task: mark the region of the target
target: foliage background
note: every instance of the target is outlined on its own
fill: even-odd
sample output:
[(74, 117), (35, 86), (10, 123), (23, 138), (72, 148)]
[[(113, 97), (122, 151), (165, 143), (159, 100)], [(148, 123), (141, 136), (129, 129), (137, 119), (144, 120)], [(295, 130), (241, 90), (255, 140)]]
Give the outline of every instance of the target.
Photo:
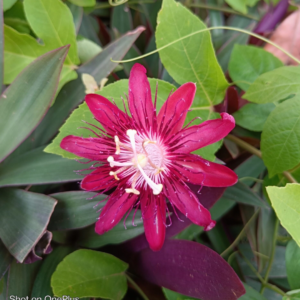
[[(0, 22), (0, 79), (3, 83), (0, 105), (0, 299), (8, 299), (12, 294), (20, 297), (69, 296), (73, 297), (107, 299), (192, 299), (237, 299), (235, 293), (227, 294), (229, 284), (241, 293), (241, 286), (236, 272), (247, 291), (239, 300), (300, 299), (300, 235), (299, 230), (300, 208), (299, 164), (300, 160), (300, 92), (299, 46), (300, 20), (297, 2), (246, 0), (186, 0), (179, 2), (171, 0), (130, 0), (126, 2), (107, 2), (92, 0), (0, 0), (3, 10)], [(109, 232), (101, 236), (95, 235), (93, 227), (98, 215), (95, 205), (105, 196), (98, 196), (89, 201), (96, 194), (80, 191), (78, 184), (82, 177), (73, 171), (83, 168), (73, 155), (60, 149), (59, 144), (63, 137), (70, 134), (87, 136), (83, 121), (96, 124), (83, 100), (86, 92), (95, 92), (115, 101), (118, 106), (122, 104), (120, 96), (127, 92), (129, 71), (136, 61), (146, 66), (153, 95), (158, 82), (158, 109), (162, 105), (171, 90), (188, 81), (197, 82), (197, 93), (186, 123), (197, 117), (201, 117), (200, 122), (218, 117), (218, 112), (227, 111), (235, 117), (237, 126), (224, 141), (201, 149), (198, 154), (210, 160), (223, 161), (239, 175), (239, 183), (225, 190), (204, 191), (198, 198), (210, 207), (213, 218), (218, 221), (214, 230), (204, 233), (202, 228), (185, 220), (184, 225), (173, 217), (173, 224), (167, 231), (167, 241), (162, 251), (153, 254), (145, 245), (141, 215), (138, 210), (135, 220), (136, 227), (131, 225), (132, 212), (126, 221), (127, 231), (121, 223)], [(163, 47), (160, 51), (131, 62), (119, 64), (111, 60), (130, 59)], [(277, 45), (266, 43), (248, 32), (267, 37)], [(218, 27), (209, 32), (206, 27)]]

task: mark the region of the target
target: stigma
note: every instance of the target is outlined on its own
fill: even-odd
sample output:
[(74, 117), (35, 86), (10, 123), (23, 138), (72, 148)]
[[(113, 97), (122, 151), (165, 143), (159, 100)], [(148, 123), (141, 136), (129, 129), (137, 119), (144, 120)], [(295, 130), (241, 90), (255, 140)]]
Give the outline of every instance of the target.
[(131, 188), (124, 189), (128, 193), (132, 193), (136, 195), (140, 194), (139, 188), (145, 183), (152, 189), (154, 195), (159, 195), (163, 189), (163, 185), (160, 183), (154, 183), (153, 178), (159, 179), (162, 177), (156, 176), (165, 171), (162, 165), (163, 161), (162, 152), (159, 148), (156, 141), (154, 141), (140, 137), (135, 129), (127, 129), (126, 134), (129, 138), (129, 142), (121, 142), (118, 136), (114, 136), (114, 140), (116, 145), (115, 157), (111, 156), (107, 158), (111, 168), (120, 167), (120, 168), (109, 173), (110, 176), (114, 176), (115, 180), (120, 180), (121, 173), (124, 172), (132, 174), (130, 181), (131, 183)]

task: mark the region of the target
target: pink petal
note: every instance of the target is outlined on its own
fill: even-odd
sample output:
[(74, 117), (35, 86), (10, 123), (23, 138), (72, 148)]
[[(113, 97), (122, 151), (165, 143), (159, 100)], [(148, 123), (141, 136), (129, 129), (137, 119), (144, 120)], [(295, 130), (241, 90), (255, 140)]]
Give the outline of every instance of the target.
[(113, 178), (115, 177), (108, 174), (111, 170), (110, 166), (105, 165), (107, 166), (98, 167), (96, 170), (89, 174), (85, 176), (81, 183), (81, 188), (85, 190), (90, 191), (108, 190), (115, 186), (120, 182)]
[(141, 126), (145, 129), (152, 125), (153, 121), (154, 108), (152, 101), (150, 85), (146, 75), (146, 69), (140, 64), (136, 63), (132, 68), (130, 73), (129, 82), (129, 108), (132, 116), (135, 121)]
[(113, 134), (117, 132), (120, 126), (120, 121), (126, 123), (128, 116), (115, 105), (103, 96), (95, 94), (89, 94), (85, 96), (85, 100), (90, 110), (95, 117), (108, 132)]
[(109, 144), (106, 140), (99, 138), (84, 138), (70, 135), (62, 139), (60, 146), (63, 149), (76, 155), (80, 157), (87, 158), (92, 160), (101, 161), (106, 161), (108, 156), (115, 154), (115, 148)]
[(195, 184), (212, 187), (225, 187), (234, 185), (238, 181), (238, 177), (234, 171), (223, 165), (222, 165), (208, 161), (196, 155), (188, 154), (190, 155), (179, 155), (174, 164), (174, 167), (177, 171), (177, 175), (183, 180)]
[(120, 193), (117, 189), (110, 197), (107, 203), (103, 209), (100, 215), (100, 219), (96, 223), (95, 232), (98, 234), (102, 234), (108, 231), (118, 224), (126, 212), (133, 207), (138, 197), (137, 195), (126, 193), (120, 196)]
[(158, 115), (158, 125), (164, 127), (163, 132), (170, 134), (178, 132), (182, 127), (185, 121), (186, 116), (189, 109), (193, 101), (196, 91), (196, 86), (194, 83), (188, 82), (177, 89), (169, 98), (164, 104), (161, 109)]
[(235, 125), (235, 121), (233, 117), (226, 113), (221, 113), (221, 119), (210, 120), (206, 121), (199, 125), (192, 126), (184, 130), (179, 132), (171, 141), (174, 145), (172, 151), (185, 153), (189, 153), (196, 150), (206, 146), (214, 143), (224, 138), (233, 129)]
[(163, 190), (165, 195), (173, 205), (194, 223), (200, 226), (204, 226), (204, 230), (209, 230), (214, 227), (216, 222), (211, 219), (210, 212), (200, 203), (196, 197), (185, 183), (181, 181), (165, 180), (165, 185)]
[(166, 225), (165, 227), (166, 221), (166, 203), (165, 198), (161, 195), (155, 196), (151, 193), (150, 195), (145, 195), (141, 196), (141, 206), (146, 238), (150, 247), (154, 251), (159, 251), (163, 245), (165, 239)]

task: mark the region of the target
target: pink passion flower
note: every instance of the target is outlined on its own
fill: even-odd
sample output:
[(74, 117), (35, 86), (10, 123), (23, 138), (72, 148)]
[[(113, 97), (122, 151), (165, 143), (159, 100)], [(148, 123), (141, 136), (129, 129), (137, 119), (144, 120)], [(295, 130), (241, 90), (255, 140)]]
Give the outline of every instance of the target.
[(233, 185), (237, 182), (237, 175), (227, 167), (206, 160), (190, 152), (214, 143), (225, 137), (235, 126), (234, 118), (226, 113), (221, 113), (221, 119), (205, 121), (201, 124), (182, 128), (196, 92), (196, 84), (187, 82), (170, 95), (158, 114), (156, 114), (156, 98), (153, 106), (150, 87), (146, 74), (146, 70), (141, 64), (135, 64), (130, 73), (128, 103), (131, 117), (127, 114), (126, 107), (124, 112), (106, 98), (96, 94), (87, 94), (86, 103), (97, 121), (101, 124), (104, 130), (100, 129), (96, 137), (85, 138), (74, 136), (66, 136), (61, 143), (61, 148), (78, 156), (102, 163), (99, 167), (93, 167), (93, 172), (85, 176), (81, 183), (81, 188), (88, 191), (100, 191), (104, 193), (114, 188), (105, 205), (96, 224), (95, 230), (97, 234), (102, 234), (113, 228), (122, 218), (125, 214), (133, 209), (141, 208), (146, 237), (152, 250), (157, 251), (162, 247), (165, 237), (166, 226), (167, 198), (176, 213), (176, 208), (194, 223), (209, 231), (215, 226), (215, 222), (211, 218), (210, 212), (201, 204), (185, 182), (202, 186), (217, 187), (225, 187)]

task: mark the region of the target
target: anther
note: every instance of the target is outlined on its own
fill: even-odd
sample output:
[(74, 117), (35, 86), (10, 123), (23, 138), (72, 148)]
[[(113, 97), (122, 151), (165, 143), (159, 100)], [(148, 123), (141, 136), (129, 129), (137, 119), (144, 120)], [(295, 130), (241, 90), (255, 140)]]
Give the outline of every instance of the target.
[(145, 147), (149, 144), (156, 144), (156, 141), (152, 141), (148, 140), (143, 142), (143, 147)]
[(164, 168), (157, 168), (155, 174), (153, 175), (157, 175), (161, 173), (162, 172), (164, 172)]
[(140, 195), (140, 192), (137, 190), (133, 188), (128, 188), (124, 190), (127, 192), (125, 193), (132, 193), (136, 195)]
[(121, 163), (123, 162), (114, 161), (114, 160), (113, 156), (109, 156), (107, 159), (107, 160), (110, 164), (110, 167), (119, 166), (131, 166), (134, 164), (131, 162), (127, 162)]
[(120, 180), (118, 177), (116, 172), (110, 171), (109, 175), (114, 176), (114, 177), (116, 180)]

